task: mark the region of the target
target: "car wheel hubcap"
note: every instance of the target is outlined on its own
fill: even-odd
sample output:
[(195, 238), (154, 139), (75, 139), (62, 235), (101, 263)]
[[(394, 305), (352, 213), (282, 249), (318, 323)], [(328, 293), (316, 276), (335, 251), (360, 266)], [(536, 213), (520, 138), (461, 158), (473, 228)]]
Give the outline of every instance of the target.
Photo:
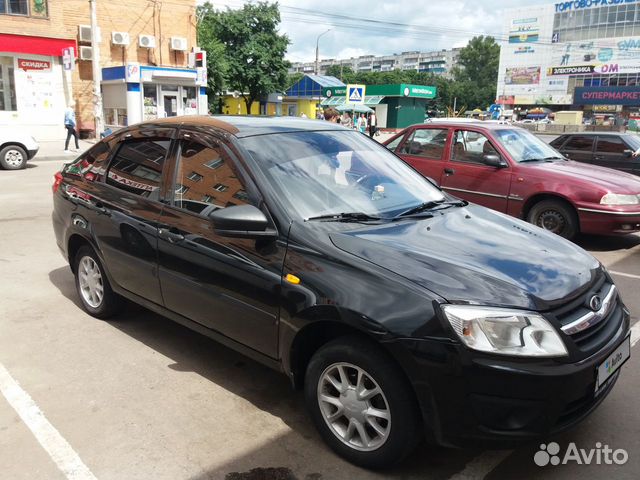
[(391, 427), (391, 416), (388, 402), (383, 392), (375, 380), (364, 370), (354, 365), (347, 363), (335, 363), (326, 368), (320, 377), (317, 390), (318, 403), (323, 417), (333, 434), (345, 444), (359, 451), (370, 451), (375, 450), (382, 446), (388, 438)]
[(24, 159), (24, 158), (21, 152), (13, 149), (8, 151), (5, 155), (5, 162), (10, 165), (14, 167), (18, 167), (19, 166), (23, 163)]
[(566, 223), (564, 216), (557, 211), (553, 210), (549, 210), (541, 213), (538, 217), (537, 226), (554, 233), (559, 233), (563, 231), (565, 227)]
[(93, 308), (98, 308), (102, 302), (104, 294), (104, 286), (102, 276), (98, 265), (93, 258), (86, 256), (81, 259), (79, 265), (79, 269), (78, 273), (79, 277), (80, 292), (85, 302)]

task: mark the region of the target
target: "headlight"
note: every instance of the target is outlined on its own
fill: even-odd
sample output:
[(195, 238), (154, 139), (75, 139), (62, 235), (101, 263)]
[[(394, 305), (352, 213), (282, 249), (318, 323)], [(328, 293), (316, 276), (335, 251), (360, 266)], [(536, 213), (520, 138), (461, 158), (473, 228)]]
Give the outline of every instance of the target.
[(640, 195), (634, 195), (618, 194), (608, 193), (601, 198), (600, 204), (607, 205), (635, 205), (640, 204)]
[(506, 355), (538, 357), (555, 357), (568, 355), (567, 349), (557, 332), (546, 319), (534, 312), (467, 305), (443, 305), (442, 309), (454, 330), (466, 346), (475, 350)]

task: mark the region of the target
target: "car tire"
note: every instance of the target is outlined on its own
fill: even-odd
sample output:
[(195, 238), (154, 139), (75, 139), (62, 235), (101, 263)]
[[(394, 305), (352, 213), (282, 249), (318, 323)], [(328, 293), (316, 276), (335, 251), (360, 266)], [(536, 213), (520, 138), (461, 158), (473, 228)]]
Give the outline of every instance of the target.
[(306, 404), (315, 425), (325, 442), (337, 453), (349, 461), (362, 467), (376, 469), (392, 465), (402, 460), (414, 450), (422, 435), (422, 421), (414, 394), (407, 381), (390, 356), (374, 343), (357, 337), (350, 336), (337, 339), (326, 344), (315, 353), (307, 367), (304, 387)]
[(527, 221), (539, 227), (557, 234), (569, 240), (573, 239), (579, 230), (579, 221), (574, 209), (569, 205), (562, 201), (558, 200), (544, 200), (537, 203), (531, 208), (527, 217)]
[(100, 319), (106, 319), (120, 312), (124, 304), (124, 299), (115, 293), (112, 289), (103, 267), (95, 251), (89, 246), (83, 246), (78, 251), (75, 258), (74, 268), (76, 288), (84, 309), (91, 315)]
[(26, 164), (28, 159), (26, 151), (22, 147), (15, 145), (8, 145), (0, 150), (0, 166), (6, 170), (17, 170), (26, 168)]

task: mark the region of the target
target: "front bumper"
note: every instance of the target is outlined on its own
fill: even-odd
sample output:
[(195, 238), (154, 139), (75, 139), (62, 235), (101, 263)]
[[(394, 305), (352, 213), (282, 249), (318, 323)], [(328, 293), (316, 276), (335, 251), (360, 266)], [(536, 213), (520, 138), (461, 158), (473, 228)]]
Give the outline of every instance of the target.
[(39, 146), (35, 146), (27, 150), (27, 154), (28, 160), (29, 160), (33, 159), (38, 152), (39, 150)]
[(578, 208), (581, 232), (593, 234), (626, 234), (640, 231), (640, 207), (635, 206), (638, 211), (615, 211), (602, 208)]
[(469, 349), (457, 343), (432, 340), (400, 339), (387, 345), (403, 366), (417, 394), (429, 440), (442, 445), (464, 447), (510, 448), (517, 444), (541, 438), (568, 428), (578, 423), (591, 413), (611, 391), (620, 373), (615, 374), (595, 394), (596, 368), (628, 337), (630, 314), (625, 308), (624, 318), (616, 332), (605, 345), (589, 357), (572, 363), (566, 359), (521, 359), (484, 354)]

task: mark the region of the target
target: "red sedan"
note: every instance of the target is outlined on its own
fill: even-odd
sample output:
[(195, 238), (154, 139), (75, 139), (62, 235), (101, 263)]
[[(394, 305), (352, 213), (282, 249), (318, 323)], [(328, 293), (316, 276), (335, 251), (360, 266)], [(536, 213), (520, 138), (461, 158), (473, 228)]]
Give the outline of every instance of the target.
[(497, 123), (434, 121), (428, 124), (410, 126), (384, 144), (424, 175), (434, 180), (446, 191), (466, 200), (515, 216), (567, 238), (572, 238), (579, 232), (604, 235), (632, 233), (640, 230), (640, 177), (606, 168), (569, 161), (553, 148), (525, 129)]

